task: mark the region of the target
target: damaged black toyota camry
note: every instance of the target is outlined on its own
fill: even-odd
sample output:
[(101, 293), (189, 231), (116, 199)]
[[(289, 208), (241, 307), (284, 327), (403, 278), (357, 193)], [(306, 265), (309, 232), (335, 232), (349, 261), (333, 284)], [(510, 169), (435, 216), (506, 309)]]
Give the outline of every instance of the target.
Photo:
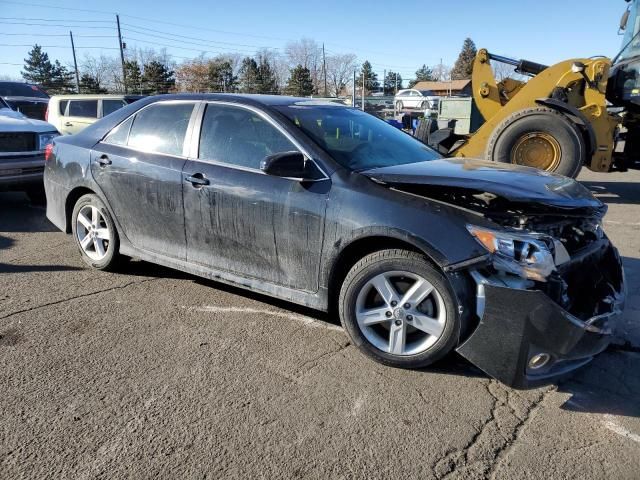
[(567, 178), (518, 166), (462, 159), (443, 159), (429, 147), (375, 117), (345, 106), (289, 97), (206, 94), (149, 97), (113, 113), (76, 135), (56, 138), (47, 153), (45, 180), (48, 219), (72, 236), (84, 261), (96, 269), (112, 269), (126, 257), (135, 257), (318, 309), (337, 312), (352, 342), (371, 358), (390, 366), (410, 368), (427, 367), (454, 349), (488, 374), (518, 389), (553, 381), (588, 362), (608, 345), (624, 300), (624, 277), (619, 255), (601, 228), (606, 207), (581, 185)]

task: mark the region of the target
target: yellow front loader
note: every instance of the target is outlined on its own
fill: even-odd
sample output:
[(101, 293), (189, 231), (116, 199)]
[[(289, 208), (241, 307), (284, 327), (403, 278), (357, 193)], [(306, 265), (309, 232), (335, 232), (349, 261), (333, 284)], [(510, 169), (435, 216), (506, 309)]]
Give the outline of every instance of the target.
[[(480, 158), (529, 166), (573, 177), (577, 176), (582, 166), (600, 172), (611, 170), (613, 162), (614, 139), (619, 120), (607, 111), (606, 93), (611, 61), (607, 58), (571, 59), (549, 67), (524, 60), (516, 60), (492, 54), (482, 48), (476, 56), (472, 77), (473, 101), (466, 102), (473, 111), (464, 115), (478, 118), (476, 125), (463, 132), (452, 123), (446, 125), (446, 120), (456, 120), (450, 116), (438, 126), (435, 120), (422, 122), (415, 135), (447, 156)], [(517, 73), (531, 77), (526, 82), (509, 78), (497, 82), (491, 65), (492, 61), (513, 65)], [(440, 109), (441, 116), (447, 106), (447, 99), (442, 99)]]

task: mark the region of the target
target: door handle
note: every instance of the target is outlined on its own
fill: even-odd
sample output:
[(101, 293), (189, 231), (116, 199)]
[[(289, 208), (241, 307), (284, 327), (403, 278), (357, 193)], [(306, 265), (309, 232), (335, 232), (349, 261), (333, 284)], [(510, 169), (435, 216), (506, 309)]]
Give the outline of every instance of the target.
[(112, 164), (112, 161), (105, 155), (103, 155), (97, 159), (96, 162), (97, 163), (102, 167), (105, 167)]
[(73, 123), (69, 122), (67, 122), (63, 125), (69, 127), (73, 126)]
[(195, 173), (195, 174), (188, 176), (184, 177), (186, 181), (191, 183), (195, 188), (201, 187), (207, 185), (211, 184), (210, 183), (209, 179), (205, 178), (203, 174), (201, 173)]

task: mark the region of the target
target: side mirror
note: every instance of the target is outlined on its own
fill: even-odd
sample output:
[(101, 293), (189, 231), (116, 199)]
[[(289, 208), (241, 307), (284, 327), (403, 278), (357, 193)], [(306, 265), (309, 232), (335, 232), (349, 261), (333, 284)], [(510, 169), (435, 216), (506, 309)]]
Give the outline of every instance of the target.
[(315, 181), (323, 179), (323, 174), (319, 170), (315, 163), (309, 160), (301, 153), (297, 151), (291, 151), (289, 152), (284, 152), (271, 155), (262, 160), (260, 167), (265, 174), (280, 177), (292, 179), (300, 181)]

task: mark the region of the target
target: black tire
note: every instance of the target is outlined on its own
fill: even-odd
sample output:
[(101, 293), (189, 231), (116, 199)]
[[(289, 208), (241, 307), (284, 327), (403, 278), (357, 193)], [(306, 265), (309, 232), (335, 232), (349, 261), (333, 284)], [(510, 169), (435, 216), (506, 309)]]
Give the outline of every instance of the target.
[[(107, 208), (98, 196), (94, 194), (86, 194), (78, 199), (73, 209), (71, 222), (73, 237), (82, 257), (83, 261), (95, 269), (107, 271), (113, 271), (120, 265), (122, 258), (119, 252), (119, 237), (114, 223)], [(99, 260), (93, 259), (87, 255), (81, 246), (77, 230), (78, 216), (81, 210), (88, 205), (97, 208), (102, 216), (109, 232), (108, 245), (105, 251), (105, 256)]]
[[(461, 322), (451, 285), (442, 273), (432, 266), (430, 262), (421, 254), (405, 250), (393, 249), (379, 251), (366, 256), (353, 266), (347, 275), (342, 285), (338, 302), (340, 319), (353, 344), (368, 356), (378, 362), (392, 367), (413, 369), (427, 366), (442, 358), (456, 346), (459, 338)], [(394, 355), (378, 348), (368, 341), (359, 326), (356, 317), (356, 304), (359, 291), (373, 278), (381, 273), (399, 270), (419, 275), (432, 284), (442, 297), (447, 317), (443, 332), (434, 344), (424, 351), (414, 355)]]
[(398, 101), (396, 104), (396, 110), (399, 111), (403, 110), (403, 103), (402, 101)]
[(428, 143), (430, 132), (431, 125), (430, 120), (426, 119), (421, 119), (414, 133), (414, 137), (426, 144)]
[(46, 196), (44, 186), (40, 186), (36, 187), (32, 187), (25, 191), (31, 203), (35, 205), (41, 206), (46, 205)]
[(537, 107), (520, 110), (507, 117), (493, 132), (487, 146), (486, 155), (487, 159), (504, 163), (515, 163), (512, 154), (514, 147), (521, 138), (528, 134), (540, 132), (554, 138), (560, 148), (560, 157), (558, 165), (550, 170), (555, 173), (574, 178), (579, 174), (581, 168), (586, 162), (587, 149), (584, 138), (578, 126), (560, 112), (544, 107)]

